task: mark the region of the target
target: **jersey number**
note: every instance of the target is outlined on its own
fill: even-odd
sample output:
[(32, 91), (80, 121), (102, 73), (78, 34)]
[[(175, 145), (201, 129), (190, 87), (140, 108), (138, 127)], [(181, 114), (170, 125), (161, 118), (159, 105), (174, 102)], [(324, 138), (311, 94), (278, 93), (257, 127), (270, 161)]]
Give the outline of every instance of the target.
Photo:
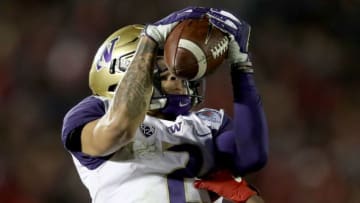
[(187, 164), (185, 168), (182, 168), (174, 171), (167, 176), (168, 178), (167, 182), (169, 191), (170, 203), (182, 202), (186, 202), (185, 193), (184, 178), (194, 178), (200, 171), (203, 162), (203, 158), (202, 153), (199, 147), (194, 145), (188, 144), (182, 144), (180, 145), (176, 145), (169, 148), (168, 147), (168, 151), (177, 152), (187, 152), (189, 155), (189, 159)]

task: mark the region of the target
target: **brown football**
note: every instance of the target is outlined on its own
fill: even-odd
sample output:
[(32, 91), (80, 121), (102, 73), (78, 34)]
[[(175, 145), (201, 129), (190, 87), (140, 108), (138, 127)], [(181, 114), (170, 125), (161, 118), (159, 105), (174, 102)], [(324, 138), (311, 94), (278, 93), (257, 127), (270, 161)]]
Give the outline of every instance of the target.
[(229, 39), (222, 31), (210, 24), (207, 18), (202, 18), (200, 19), (190, 19), (180, 22), (172, 31), (167, 38), (164, 47), (164, 55), (165, 61), (170, 71), (178, 77), (182, 79), (191, 80), (198, 80), (215, 71), (218, 66), (223, 62), (227, 55)]

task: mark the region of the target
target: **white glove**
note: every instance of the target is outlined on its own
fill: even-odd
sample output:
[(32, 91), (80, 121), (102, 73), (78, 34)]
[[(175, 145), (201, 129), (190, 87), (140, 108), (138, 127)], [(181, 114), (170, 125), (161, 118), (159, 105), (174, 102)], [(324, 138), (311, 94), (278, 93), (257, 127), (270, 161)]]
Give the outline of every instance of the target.
[(211, 8), (208, 12), (207, 15), (209, 18), (210, 23), (224, 32), (229, 34), (230, 41), (229, 44), (228, 59), (231, 64), (240, 64), (243, 66), (250, 66), (252, 65), (249, 58), (248, 53), (248, 48), (250, 32), (251, 28), (245, 21), (241, 21), (236, 17), (232, 14), (224, 10), (216, 9)]
[(166, 17), (153, 24), (149, 24), (145, 27), (145, 31), (144, 33), (158, 43), (159, 47), (162, 48), (168, 35), (179, 22), (186, 19), (195, 19), (200, 18), (206, 15), (206, 14), (209, 10), (209, 8), (199, 7), (188, 7), (186, 8), (172, 13)]

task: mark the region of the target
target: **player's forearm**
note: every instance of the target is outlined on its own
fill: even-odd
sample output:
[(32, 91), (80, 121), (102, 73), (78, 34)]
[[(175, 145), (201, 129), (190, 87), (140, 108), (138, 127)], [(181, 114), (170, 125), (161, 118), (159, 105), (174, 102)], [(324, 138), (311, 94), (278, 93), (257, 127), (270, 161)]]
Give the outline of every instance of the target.
[(239, 157), (235, 161), (236, 168), (240, 169), (241, 173), (245, 173), (257, 170), (263, 167), (267, 161), (268, 151), (268, 131), (265, 114), (262, 106), (260, 97), (257, 92), (252, 74), (233, 71), (232, 76), (234, 95), (234, 128), (236, 148), (236, 157)]
[(100, 121), (99, 125), (105, 128), (108, 134), (110, 140), (120, 147), (130, 141), (135, 133), (136, 129), (143, 120), (149, 104), (150, 102), (152, 91), (152, 76), (154, 64), (156, 56), (157, 45), (150, 39), (144, 36), (139, 43), (137, 51), (123, 79), (119, 83), (108, 111)]
[(132, 122), (136, 121), (139, 125), (141, 121), (142, 121), (149, 104), (152, 92), (152, 77), (154, 64), (156, 57), (156, 53), (157, 45), (152, 40), (145, 36), (143, 36), (139, 44), (137, 51), (131, 64), (130, 64), (125, 76), (119, 84), (117, 89), (113, 100), (109, 109), (109, 119), (112, 120), (112, 119), (116, 120), (121, 118), (121, 122), (126, 118)]

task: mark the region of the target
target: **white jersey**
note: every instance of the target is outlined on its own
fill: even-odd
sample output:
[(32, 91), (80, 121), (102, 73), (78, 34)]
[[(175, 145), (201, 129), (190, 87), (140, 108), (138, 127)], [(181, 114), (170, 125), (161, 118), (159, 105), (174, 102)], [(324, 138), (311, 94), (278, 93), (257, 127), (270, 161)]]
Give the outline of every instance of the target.
[(200, 202), (211, 202), (206, 191), (196, 189), (193, 185), (194, 178), (203, 176), (211, 170), (214, 166), (214, 154), (213, 135), (221, 126), (223, 119), (223, 110), (218, 111), (211, 109), (205, 109), (187, 116), (178, 116), (175, 121), (169, 121), (147, 116), (137, 130), (136, 135), (133, 141), (109, 157), (104, 160), (97, 158), (92, 161), (102, 160), (100, 164), (92, 168), (85, 165), (75, 153), (71, 153), (77, 170), (83, 183), (89, 190), (93, 203), (139, 203), (143, 202), (150, 203)]

